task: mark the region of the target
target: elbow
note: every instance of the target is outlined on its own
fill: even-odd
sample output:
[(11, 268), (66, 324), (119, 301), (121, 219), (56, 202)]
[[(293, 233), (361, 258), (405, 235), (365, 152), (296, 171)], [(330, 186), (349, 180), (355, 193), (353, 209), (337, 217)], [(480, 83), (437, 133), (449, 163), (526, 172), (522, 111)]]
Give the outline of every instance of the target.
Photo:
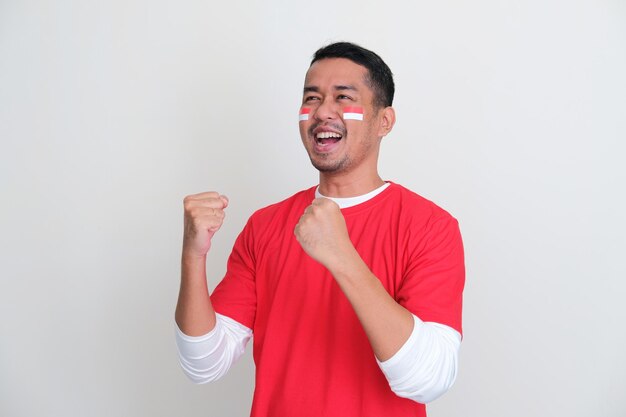
[(197, 374), (190, 372), (187, 370), (183, 369), (183, 372), (192, 383), (198, 385), (204, 384), (215, 381), (219, 378), (208, 377), (204, 375)]
[(196, 369), (186, 363), (181, 359), (180, 364), (183, 372), (190, 381), (196, 385), (205, 384), (216, 381), (222, 378), (226, 373), (226, 371), (222, 372), (216, 372), (212, 370), (208, 370)]
[(204, 384), (216, 381), (220, 379), (227, 374), (231, 366), (236, 359), (231, 351), (227, 349), (222, 349), (218, 346), (207, 352), (202, 352), (199, 356), (197, 354), (201, 352), (193, 352), (197, 355), (188, 353), (184, 354), (179, 351), (179, 362), (182, 369), (187, 378), (195, 384)]
[(189, 380), (196, 384), (204, 384), (221, 379), (228, 371), (234, 362), (244, 353), (245, 345), (252, 335), (252, 331), (218, 314), (217, 326), (206, 335), (194, 337), (186, 335), (176, 326), (176, 342), (180, 366)]
[(419, 403), (425, 404), (433, 401), (445, 394), (453, 385), (456, 380), (458, 368), (458, 355), (461, 336), (454, 330), (426, 322), (419, 330), (419, 337), (410, 338), (391, 363), (383, 364), (383, 368), (391, 389), (397, 396), (409, 399)]
[(411, 377), (390, 384), (392, 391), (400, 397), (407, 398), (419, 403), (426, 404), (435, 400), (443, 395), (452, 387), (456, 380), (458, 365), (458, 356), (454, 349), (448, 349), (445, 353), (440, 356), (438, 361), (432, 362), (427, 366), (423, 363), (413, 369), (414, 373)]
[(398, 385), (390, 385), (391, 389), (397, 396), (408, 399), (423, 404), (429, 403), (437, 399), (446, 393), (453, 385), (456, 379), (456, 369), (450, 371), (454, 373), (454, 374), (447, 378), (441, 377), (423, 380), (410, 385), (396, 384)]
[(195, 356), (184, 355), (179, 352), (179, 362), (182, 369), (187, 378), (195, 384), (204, 384), (216, 381), (222, 378), (228, 371), (235, 360), (231, 352), (227, 350), (220, 352), (210, 352), (213, 354), (208, 354), (197, 357)]

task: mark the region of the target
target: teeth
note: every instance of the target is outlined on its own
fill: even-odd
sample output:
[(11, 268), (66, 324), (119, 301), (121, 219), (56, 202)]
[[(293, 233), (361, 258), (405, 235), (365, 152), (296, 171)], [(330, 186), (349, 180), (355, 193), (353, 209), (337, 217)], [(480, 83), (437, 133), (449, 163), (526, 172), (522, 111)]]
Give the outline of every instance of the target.
[(335, 138), (341, 138), (341, 135), (337, 133), (331, 132), (321, 132), (316, 135), (317, 140), (318, 139)]

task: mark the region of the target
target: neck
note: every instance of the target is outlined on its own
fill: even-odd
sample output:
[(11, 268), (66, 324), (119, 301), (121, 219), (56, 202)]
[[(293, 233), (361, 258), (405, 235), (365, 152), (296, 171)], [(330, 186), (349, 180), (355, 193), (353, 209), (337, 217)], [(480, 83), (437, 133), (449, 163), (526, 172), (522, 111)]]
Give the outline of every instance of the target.
[(360, 196), (368, 193), (376, 189), (384, 184), (384, 182), (376, 171), (370, 175), (358, 177), (343, 175), (334, 175), (321, 172), (320, 177), (319, 192), (323, 195), (329, 197), (336, 197), (340, 198)]

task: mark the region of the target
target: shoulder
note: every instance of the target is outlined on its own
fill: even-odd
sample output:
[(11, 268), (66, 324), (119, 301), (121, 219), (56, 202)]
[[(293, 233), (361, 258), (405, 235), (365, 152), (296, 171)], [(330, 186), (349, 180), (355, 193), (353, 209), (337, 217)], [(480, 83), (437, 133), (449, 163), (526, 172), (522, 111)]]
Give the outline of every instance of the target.
[(456, 219), (447, 211), (432, 201), (401, 185), (390, 182), (389, 193), (392, 204), (398, 207), (403, 214), (411, 218), (421, 219), (422, 221), (435, 222), (441, 220), (446, 220), (455, 223)]

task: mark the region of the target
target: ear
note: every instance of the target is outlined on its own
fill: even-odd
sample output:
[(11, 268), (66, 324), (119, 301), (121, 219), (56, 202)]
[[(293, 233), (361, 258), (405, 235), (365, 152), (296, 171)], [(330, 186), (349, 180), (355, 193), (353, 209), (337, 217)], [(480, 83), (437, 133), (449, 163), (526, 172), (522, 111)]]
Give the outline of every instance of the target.
[(381, 115), (380, 124), (378, 133), (379, 137), (383, 137), (387, 135), (392, 129), (395, 123), (396, 118), (395, 115), (395, 110), (390, 106), (381, 110), (382, 114)]

